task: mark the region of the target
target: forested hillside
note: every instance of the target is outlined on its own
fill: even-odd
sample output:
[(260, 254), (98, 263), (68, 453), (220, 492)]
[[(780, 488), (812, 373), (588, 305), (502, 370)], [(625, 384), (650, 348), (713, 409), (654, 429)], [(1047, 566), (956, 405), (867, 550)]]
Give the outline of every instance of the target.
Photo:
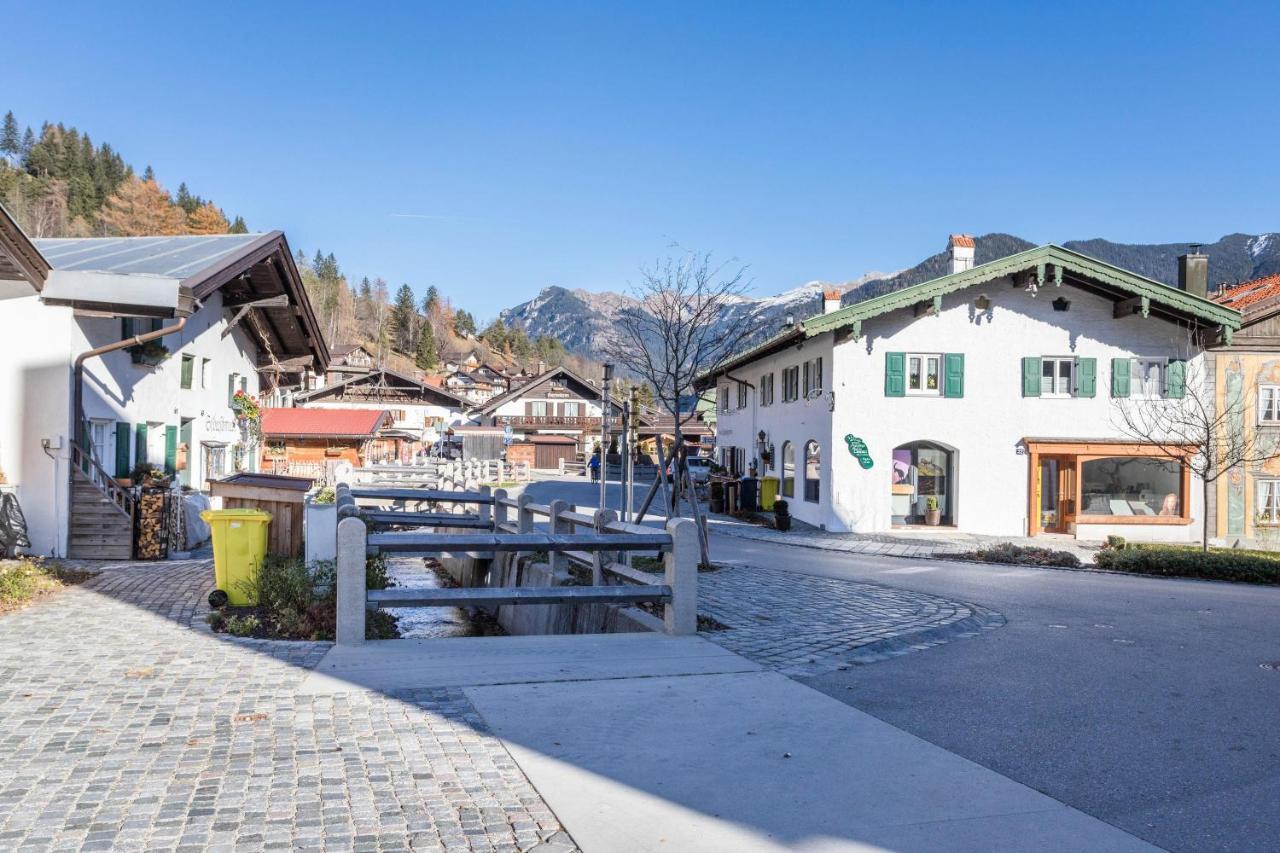
[(38, 135), (29, 125), (24, 131), (11, 110), (0, 125), (0, 200), (23, 228), (32, 237), (107, 236), (244, 233), (248, 230), (241, 216), (232, 221), (211, 201), (190, 193), (185, 183), (180, 183), (175, 196), (166, 191), (147, 166), (140, 177), (107, 142), (96, 146), (88, 133), (62, 124), (43, 123)]

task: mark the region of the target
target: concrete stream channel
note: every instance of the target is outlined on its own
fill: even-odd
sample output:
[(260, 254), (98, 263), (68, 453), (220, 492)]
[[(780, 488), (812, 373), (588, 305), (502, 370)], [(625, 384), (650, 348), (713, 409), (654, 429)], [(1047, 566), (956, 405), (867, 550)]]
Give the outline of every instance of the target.
[[(504, 633), (492, 619), (487, 620), (482, 616), (473, 616), (467, 609), (454, 607), (418, 607), (414, 608), (388, 608), (388, 612), (398, 617), (398, 625), (402, 638), (417, 639), (491, 635)], [(398, 588), (439, 588), (445, 585), (437, 571), (424, 558), (388, 556), (388, 574)]]

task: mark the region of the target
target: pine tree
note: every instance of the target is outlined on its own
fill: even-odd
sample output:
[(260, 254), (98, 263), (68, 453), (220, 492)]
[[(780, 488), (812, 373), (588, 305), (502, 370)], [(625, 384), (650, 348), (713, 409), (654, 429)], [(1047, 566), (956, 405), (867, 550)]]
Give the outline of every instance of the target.
[(360, 283), (359, 298), (366, 300), (371, 299), (372, 295), (371, 283), (366, 275)]
[(474, 319), (470, 313), (463, 309), (459, 309), (454, 316), (454, 333), (460, 337), (466, 338), (475, 335), (476, 331), (476, 327)]
[(438, 363), (437, 346), (434, 333), (430, 324), (425, 324), (419, 336), (415, 357), (415, 363), (420, 369), (428, 371), (435, 369)]
[(429, 317), (433, 314), (439, 303), (439, 296), (437, 288), (433, 285), (428, 287), (426, 295), (423, 301), (423, 313)]
[(407, 283), (401, 285), (396, 293), (391, 320), (395, 343), (402, 352), (410, 352), (414, 350), (415, 323), (417, 315), (416, 308), (416, 301), (411, 287)]
[(506, 326), (501, 319), (496, 319), (480, 334), (480, 338), (492, 349), (500, 352), (505, 350), (508, 340), (508, 334)]
[(21, 141), (19, 127), (13, 112), (9, 110), (4, 117), (2, 130), (0, 130), (0, 154), (6, 155), (12, 162), (16, 162), (21, 150)]
[(144, 170), (143, 179), (145, 181), (155, 181), (155, 176), (152, 167), (148, 164)]
[(248, 233), (247, 226), (242, 216), (236, 216), (229, 228), (227, 233), (234, 234), (244, 234)]

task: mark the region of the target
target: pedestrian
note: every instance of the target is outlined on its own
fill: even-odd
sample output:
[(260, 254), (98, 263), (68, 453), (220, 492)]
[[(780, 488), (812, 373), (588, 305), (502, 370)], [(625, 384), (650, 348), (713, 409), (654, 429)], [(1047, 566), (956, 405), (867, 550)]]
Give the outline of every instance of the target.
[(600, 475), (600, 466), (601, 462), (599, 453), (597, 450), (591, 457), (588, 463), (590, 469), (592, 482), (598, 482)]

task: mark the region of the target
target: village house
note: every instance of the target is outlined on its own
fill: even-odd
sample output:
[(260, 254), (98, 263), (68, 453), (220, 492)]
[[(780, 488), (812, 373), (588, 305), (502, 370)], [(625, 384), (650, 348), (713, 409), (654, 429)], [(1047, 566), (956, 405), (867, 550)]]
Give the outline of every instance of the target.
[(324, 385), (335, 385), (348, 380), (366, 375), (375, 369), (378, 360), (365, 344), (348, 343), (336, 345), (332, 349), (330, 365), (324, 381)]
[(343, 463), (356, 467), (400, 461), (402, 444), (412, 441), (392, 428), (392, 416), (387, 410), (366, 408), (352, 409), (295, 408), (265, 408), (262, 415), (262, 472), (308, 478), (318, 482), (333, 482), (337, 466)]
[(390, 415), (390, 429), (399, 433), (404, 439), (397, 449), (405, 455), (404, 461), (438, 441), (447, 429), (470, 422), (465, 413), (470, 403), (450, 391), (382, 367), (341, 382), (295, 396), (294, 405), (311, 408), (346, 409), (385, 409)]
[(544, 445), (535, 467), (553, 468), (560, 457), (570, 461), (580, 454), (589, 453), (599, 439), (602, 414), (600, 388), (560, 365), (490, 400), (472, 413), (482, 425), (510, 427), (513, 441)]
[(0, 376), (0, 471), (27, 519), (32, 553), (55, 556), (131, 557), (133, 495), (119, 484), (140, 467), (160, 469), (183, 485), (202, 490), (208, 480), (256, 465), (257, 450), (251, 415), (327, 367), (328, 353), (283, 234), (29, 240), (0, 208), (0, 340), (5, 351)]
[(717, 452), (727, 468), (775, 477), (795, 519), (831, 530), (870, 533), (933, 523), (972, 533), (1011, 536), (1055, 533), (1096, 540), (1111, 534), (1146, 540), (1194, 541), (1204, 512), (1200, 488), (1184, 464), (1116, 427), (1116, 405), (1141, 405), (1184, 395), (1186, 378), (1204, 359), (1204, 344), (1229, 344), (1241, 315), (1207, 298), (1203, 270), (1182, 257), (1184, 288), (1171, 287), (1052, 244), (975, 266), (973, 238), (958, 234), (949, 241), (950, 274), (841, 309), (838, 293), (825, 294), (824, 313), (788, 327), (702, 378), (717, 391)]
[(1280, 273), (1220, 289), (1213, 297), (1217, 303), (1242, 312), (1242, 324), (1230, 347), (1216, 346), (1210, 349), (1206, 373), (1211, 385), (1209, 397), (1216, 403), (1216, 409), (1230, 420), (1223, 427), (1259, 456), (1270, 456), (1236, 468), (1214, 482), (1210, 494), (1211, 537), (1226, 544), (1275, 548), (1280, 545)]

